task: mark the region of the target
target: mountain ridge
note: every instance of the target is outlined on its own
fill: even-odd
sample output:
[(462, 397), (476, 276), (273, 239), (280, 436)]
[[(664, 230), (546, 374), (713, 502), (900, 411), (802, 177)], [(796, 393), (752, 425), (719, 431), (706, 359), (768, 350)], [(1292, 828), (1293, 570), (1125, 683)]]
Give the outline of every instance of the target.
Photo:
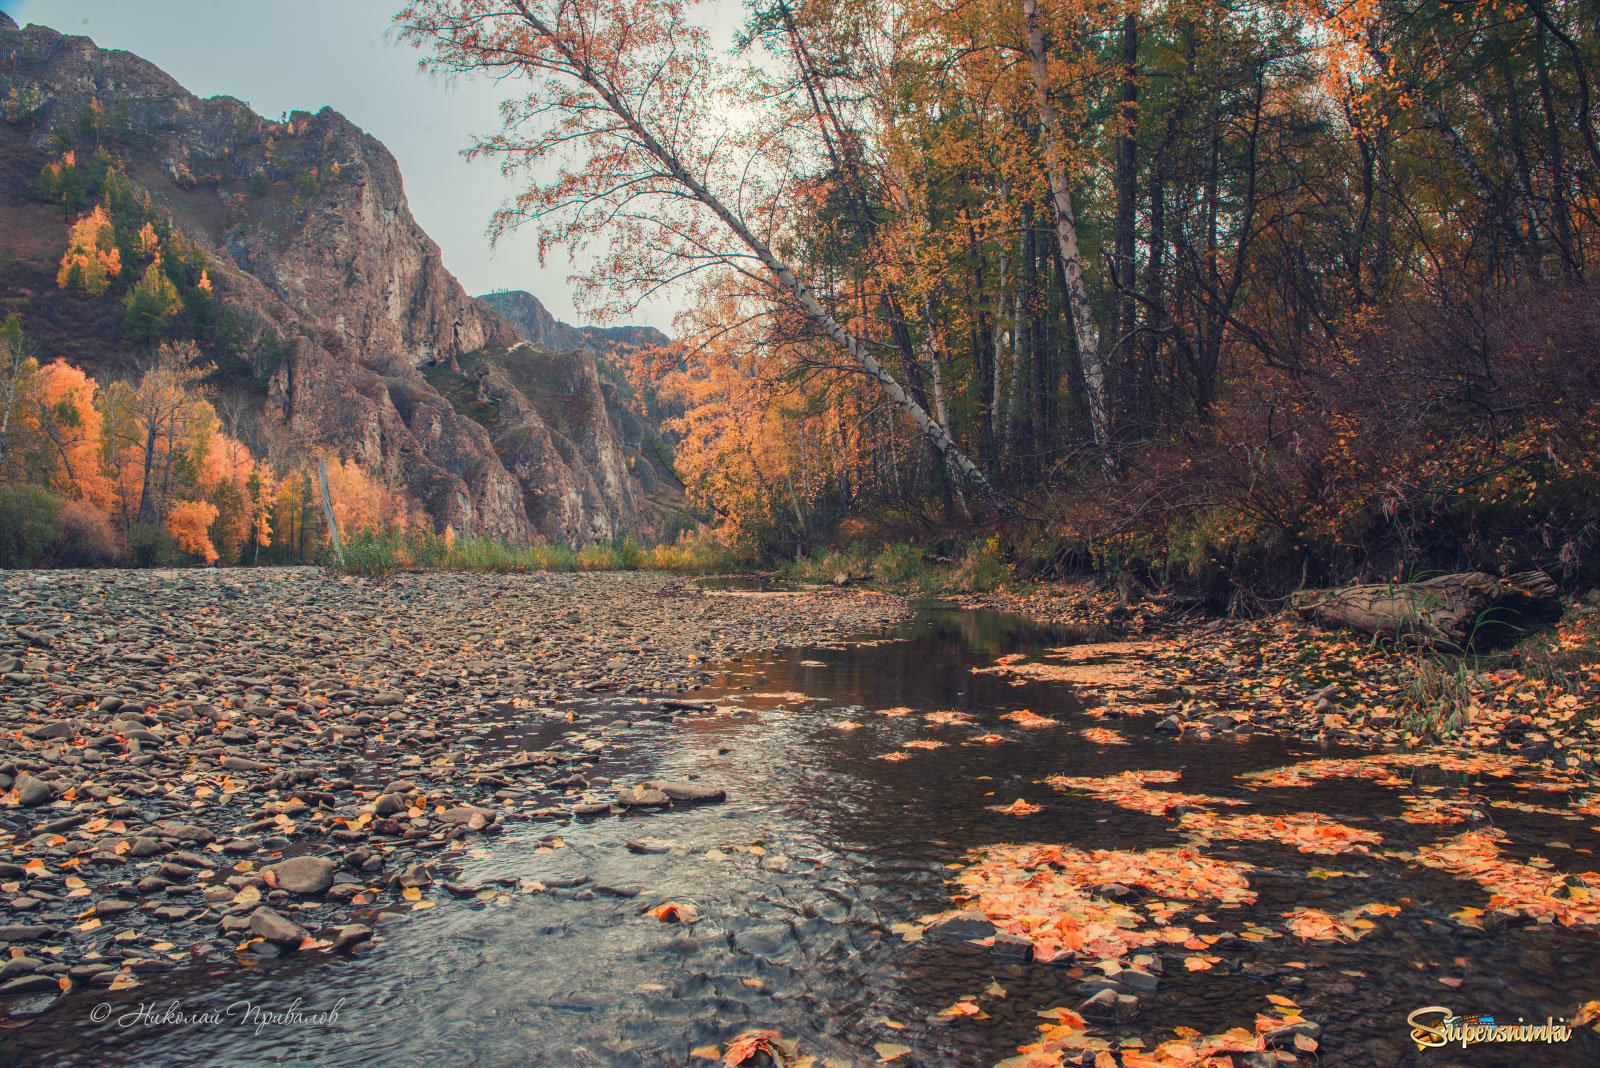
[[(615, 432), (588, 348), (578, 345), (541, 365), (587, 397), (582, 421), (559, 418), (509, 384), (510, 392), (476, 380), (471, 397), (437, 390), (423, 370), (458, 365), (468, 355), (480, 369), (525, 344), (516, 327), (491, 306), (470, 296), (444, 265), (440, 249), (411, 216), (399, 166), (387, 148), (330, 107), (271, 123), (231, 96), (196, 98), (154, 63), (34, 24), (23, 30), (0, 12), (0, 96), (7, 104), (0, 130), (0, 313), (17, 312), (46, 359), (62, 356), (105, 378), (127, 377), (137, 368), (142, 351), (120, 335), (120, 302), (59, 289), (54, 276), (73, 212), (53, 207), (37, 193), (36, 176), (53, 161), (104, 152), (115, 159), (139, 193), (193, 245), (203, 250), (222, 314), (207, 328), (183, 321), (219, 369), (216, 386), (248, 408), (265, 454), (300, 455), (326, 449), (355, 460), (418, 502), (436, 525), (517, 543), (539, 540), (586, 543), (630, 532), (650, 537), (655, 523), (637, 500), (644, 489), (629, 474), (640, 458)], [(516, 412), (514, 442), (496, 405)]]

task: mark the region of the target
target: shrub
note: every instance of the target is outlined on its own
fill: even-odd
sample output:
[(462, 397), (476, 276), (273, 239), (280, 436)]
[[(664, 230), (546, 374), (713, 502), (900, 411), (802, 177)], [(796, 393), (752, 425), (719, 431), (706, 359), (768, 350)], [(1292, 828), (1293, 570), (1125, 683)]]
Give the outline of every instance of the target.
[(176, 545), (175, 538), (163, 527), (157, 524), (135, 523), (129, 531), (127, 540), (131, 550), (134, 566), (142, 568), (166, 566), (171, 562)]
[(396, 534), (363, 530), (355, 532), (343, 540), (343, 572), (370, 578), (384, 578), (405, 564), (404, 544)]
[(0, 484), (0, 568), (23, 568), (35, 566), (51, 544), (56, 541), (60, 533), (59, 517), (61, 502), (52, 494), (38, 487)]
[(961, 590), (972, 592), (992, 590), (1014, 580), (1016, 573), (1002, 546), (998, 535), (992, 535), (986, 539), (971, 542), (951, 578), (951, 584)]
[(59, 533), (50, 550), (54, 564), (64, 567), (114, 567), (127, 557), (128, 544), (118, 536), (106, 512), (86, 501), (72, 501), (63, 505), (59, 513)]

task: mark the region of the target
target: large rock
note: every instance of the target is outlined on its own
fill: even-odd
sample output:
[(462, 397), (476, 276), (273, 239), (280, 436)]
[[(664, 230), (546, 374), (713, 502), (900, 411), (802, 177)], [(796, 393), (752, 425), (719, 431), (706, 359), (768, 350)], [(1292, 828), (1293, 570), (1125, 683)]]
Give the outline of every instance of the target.
[(249, 921), (249, 930), (266, 941), (274, 944), (296, 949), (309, 935), (309, 931), (266, 906), (259, 906), (251, 915)]
[(325, 858), (308, 856), (297, 856), (263, 868), (262, 875), (269, 885), (298, 895), (316, 895), (324, 893), (332, 886), (336, 865), (334, 861)]
[(725, 789), (685, 782), (653, 780), (641, 784), (645, 788), (662, 792), (675, 803), (701, 803), (720, 802), (726, 799)]

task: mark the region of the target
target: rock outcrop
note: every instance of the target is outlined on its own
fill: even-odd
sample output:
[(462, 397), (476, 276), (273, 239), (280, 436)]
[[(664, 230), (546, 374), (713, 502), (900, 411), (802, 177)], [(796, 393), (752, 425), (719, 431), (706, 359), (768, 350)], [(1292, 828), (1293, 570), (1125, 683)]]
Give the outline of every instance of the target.
[[(150, 201), (210, 257), (209, 271), (228, 325), (202, 341), (219, 366), (218, 390), (246, 399), (270, 447), (289, 454), (330, 447), (406, 490), (440, 526), (520, 543), (537, 538), (587, 543), (631, 528), (647, 535), (622, 442), (606, 418), (591, 353), (540, 364), (555, 376), (548, 389), (530, 387), (497, 361), (523, 345), (517, 329), (489, 304), (470, 297), (443, 265), (440, 250), (410, 215), (397, 162), (384, 146), (329, 108), (269, 123), (233, 97), (197, 98), (140, 57), (35, 25), (22, 30), (0, 13), (0, 102), (14, 101), (0, 129), (0, 285), (47, 358), (60, 354), (105, 379), (128, 375), (140, 353), (121, 339), (116, 297), (58, 292), (53, 275), (66, 241), (63, 215), (33, 192), (40, 169), (73, 140), (81, 156), (105, 146)], [(438, 370), (459, 374), (464, 358), (477, 369), (472, 398), (446, 397), (429, 378)]]

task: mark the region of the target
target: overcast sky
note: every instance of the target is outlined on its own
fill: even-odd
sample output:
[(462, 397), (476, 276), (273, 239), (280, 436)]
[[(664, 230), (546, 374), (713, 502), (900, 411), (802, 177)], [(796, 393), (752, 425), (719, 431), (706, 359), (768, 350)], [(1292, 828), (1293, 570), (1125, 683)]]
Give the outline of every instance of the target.
[[(533, 231), (506, 236), (492, 252), (485, 231), (491, 212), (516, 189), (489, 159), (468, 164), (459, 155), (473, 134), (496, 131), (501, 91), (489, 82), (443, 83), (417, 69), (418, 51), (395, 41), (391, 21), (403, 0), (0, 0), (0, 8), (21, 25), (38, 22), (64, 33), (90, 36), (99, 47), (126, 49), (156, 64), (197, 96), (231, 95), (272, 120), (293, 109), (314, 112), (329, 105), (385, 143), (399, 161), (412, 213), (443, 250), (445, 264), (473, 295), (497, 288), (529, 290), (559, 318), (578, 325), (589, 321), (573, 307), (567, 280), (573, 269), (559, 249), (551, 251), (547, 267), (540, 268)], [(659, 302), (641, 307), (631, 320), (670, 331), (674, 305)], [(712, 9), (727, 16), (726, 34), (743, 15), (738, 0), (726, 0)]]

